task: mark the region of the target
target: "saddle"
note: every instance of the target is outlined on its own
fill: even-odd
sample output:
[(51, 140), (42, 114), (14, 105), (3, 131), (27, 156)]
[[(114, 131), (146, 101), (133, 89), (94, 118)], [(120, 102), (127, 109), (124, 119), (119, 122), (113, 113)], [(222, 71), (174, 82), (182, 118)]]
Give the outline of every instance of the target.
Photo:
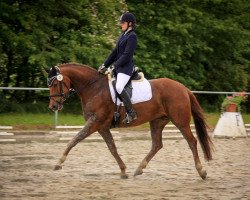
[[(132, 92), (133, 88), (132, 85), (132, 81), (138, 81), (142, 79), (143, 77), (144, 76), (140, 74), (138, 69), (136, 66), (135, 70), (132, 75), (130, 79), (124, 88), (129, 95), (130, 99), (132, 96)], [(116, 97), (119, 98), (120, 101), (122, 101), (119, 95), (116, 90), (116, 80), (115, 78), (112, 82), (112, 85), (116, 94)]]

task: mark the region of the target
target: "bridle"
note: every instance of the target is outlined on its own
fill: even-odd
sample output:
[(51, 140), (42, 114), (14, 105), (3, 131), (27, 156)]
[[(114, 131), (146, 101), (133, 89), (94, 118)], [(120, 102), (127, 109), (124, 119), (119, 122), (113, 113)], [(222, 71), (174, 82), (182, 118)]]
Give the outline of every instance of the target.
[[(48, 96), (50, 97), (48, 98), (52, 99), (60, 105), (62, 106), (63, 102), (70, 96), (75, 93), (75, 90), (73, 88), (69, 88), (63, 81), (63, 75), (61, 74), (60, 70), (56, 65), (55, 67), (56, 71), (56, 75), (51, 77), (47, 79), (47, 84), (49, 88), (52, 87), (53, 84), (55, 80), (57, 80), (59, 84), (59, 87), (60, 93), (56, 93)], [(63, 87), (64, 85), (67, 89), (67, 92), (65, 93), (64, 94)], [(53, 98), (56, 97), (61, 97), (60, 100), (57, 100)]]
[[(62, 107), (64, 102), (64, 101), (74, 94), (79, 92), (79, 90), (83, 90), (82, 89), (95, 83), (106, 76), (102, 76), (100, 79), (100, 77), (87, 83), (80, 88), (81, 89), (76, 90), (73, 88), (67, 86), (63, 80), (63, 76), (60, 71), (59, 67), (56, 66), (54, 67), (56, 71), (56, 75), (53, 76), (49, 78), (47, 78), (47, 84), (49, 88), (52, 87), (54, 81), (57, 80), (59, 84), (59, 87), (60, 93), (56, 93), (51, 95), (49, 95), (49, 98), (56, 102), (58, 105)], [(64, 86), (66, 87), (68, 91), (65, 93), (64, 94), (63, 87)], [(54, 97), (61, 97), (60, 100), (55, 99)]]

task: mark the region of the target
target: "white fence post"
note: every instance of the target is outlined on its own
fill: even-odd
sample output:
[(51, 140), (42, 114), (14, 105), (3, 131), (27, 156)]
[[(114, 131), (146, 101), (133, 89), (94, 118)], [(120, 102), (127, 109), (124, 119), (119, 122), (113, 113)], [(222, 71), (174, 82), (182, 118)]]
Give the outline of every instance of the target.
[(58, 124), (58, 111), (55, 111), (55, 115), (54, 126), (56, 128)]

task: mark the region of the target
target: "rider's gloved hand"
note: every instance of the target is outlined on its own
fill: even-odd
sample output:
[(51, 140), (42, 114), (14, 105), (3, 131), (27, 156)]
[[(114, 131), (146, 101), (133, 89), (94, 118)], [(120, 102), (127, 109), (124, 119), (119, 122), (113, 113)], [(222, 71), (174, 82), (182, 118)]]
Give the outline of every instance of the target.
[(105, 74), (108, 69), (108, 67), (107, 69), (103, 63), (98, 69), (98, 72), (104, 74)]

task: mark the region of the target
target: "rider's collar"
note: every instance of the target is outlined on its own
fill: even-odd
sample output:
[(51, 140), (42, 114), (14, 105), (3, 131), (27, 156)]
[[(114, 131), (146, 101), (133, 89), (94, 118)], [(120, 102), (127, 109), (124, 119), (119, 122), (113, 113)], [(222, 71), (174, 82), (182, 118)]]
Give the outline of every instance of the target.
[(125, 35), (134, 28), (130, 27), (127, 27), (129, 28), (124, 32), (124, 36)]

